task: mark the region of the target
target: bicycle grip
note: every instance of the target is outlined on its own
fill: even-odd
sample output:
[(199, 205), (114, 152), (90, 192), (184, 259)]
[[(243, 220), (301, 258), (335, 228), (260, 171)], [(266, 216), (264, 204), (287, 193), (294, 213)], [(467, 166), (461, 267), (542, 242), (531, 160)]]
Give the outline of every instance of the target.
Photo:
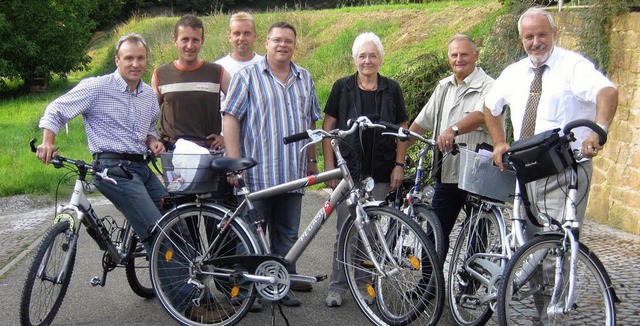
[(283, 141), (285, 145), (288, 144), (310, 138), (308, 132), (305, 131), (305, 132), (294, 134), (289, 136), (283, 137)]
[(38, 140), (35, 138), (33, 138), (29, 143), (31, 151), (35, 153), (37, 150), (36, 145), (35, 147), (35, 142)]
[(586, 127), (592, 130), (598, 134), (600, 139), (599, 144), (601, 147), (606, 143), (607, 139), (607, 133), (599, 126), (593, 121), (586, 119), (578, 119), (567, 123), (563, 129), (563, 134), (568, 135), (571, 130), (578, 127)]
[(392, 130), (395, 132), (397, 132), (398, 131), (400, 127), (391, 123), (382, 120), (378, 122), (381, 125), (385, 126), (385, 128)]

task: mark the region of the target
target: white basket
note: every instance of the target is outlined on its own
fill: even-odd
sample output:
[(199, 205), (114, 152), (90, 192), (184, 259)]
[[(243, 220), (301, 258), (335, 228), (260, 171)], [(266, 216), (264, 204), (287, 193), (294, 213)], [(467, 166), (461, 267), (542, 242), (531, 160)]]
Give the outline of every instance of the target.
[(516, 176), (515, 172), (511, 171), (501, 171), (493, 163), (492, 156), (483, 155), (473, 151), (460, 147), (460, 166), (458, 184), (459, 188), (478, 195), (503, 202), (513, 202), (513, 196), (515, 188)]
[(209, 168), (211, 161), (217, 157), (221, 157), (222, 153), (202, 154), (175, 154), (181, 156), (181, 158), (187, 158), (190, 162), (190, 166), (180, 168), (174, 166), (173, 159), (174, 154), (172, 152), (160, 153), (163, 170), (163, 176), (168, 192), (173, 193), (189, 194), (213, 192), (217, 192), (221, 181), (225, 181), (220, 175)]

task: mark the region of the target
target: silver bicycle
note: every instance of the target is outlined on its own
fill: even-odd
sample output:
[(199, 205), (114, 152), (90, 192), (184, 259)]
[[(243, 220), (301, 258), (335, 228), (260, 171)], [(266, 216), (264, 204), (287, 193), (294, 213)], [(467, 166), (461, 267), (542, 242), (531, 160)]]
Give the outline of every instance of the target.
[[(53, 225), (46, 231), (40, 244), (35, 252), (26, 277), (20, 303), (20, 315), (21, 325), (49, 325), (55, 317), (62, 303), (68, 288), (75, 263), (79, 235), (82, 225), (104, 253), (102, 260), (103, 273), (102, 277), (94, 277), (91, 281), (92, 286), (106, 286), (107, 273), (118, 267), (125, 267), (128, 284), (136, 294), (144, 298), (150, 298), (154, 296), (149, 273), (149, 261), (143, 246), (126, 219), (119, 225), (117, 219), (107, 216), (99, 218), (84, 193), (95, 191), (95, 187), (87, 180), (87, 176), (92, 175), (104, 182), (114, 182), (108, 170), (96, 171), (93, 166), (81, 160), (74, 160), (58, 155), (50, 161), (56, 169), (62, 168), (69, 169), (68, 173), (61, 177), (58, 187), (69, 175), (76, 178), (72, 194), (67, 204), (57, 206)], [(130, 174), (122, 165), (117, 171), (118, 175)], [(35, 139), (30, 142), (31, 150), (35, 152)]]
[[(615, 294), (610, 277), (600, 260), (587, 246), (579, 241), (580, 224), (576, 219), (577, 187), (577, 178), (578, 166), (574, 156), (571, 166), (570, 181), (566, 194), (565, 209), (566, 214), (561, 222), (548, 216), (542, 217), (557, 228), (540, 234), (529, 241), (515, 253), (504, 270), (497, 303), (498, 318), (500, 325), (533, 325), (537, 323), (552, 325), (616, 325), (615, 303), (619, 301)], [(577, 120), (566, 125), (563, 129), (564, 136), (560, 137), (561, 142), (569, 143), (575, 140), (571, 130), (578, 127), (587, 127), (600, 134), (601, 146), (606, 142), (606, 133), (591, 120)]]
[[(372, 323), (379, 325), (404, 325), (413, 322), (417, 324), (435, 325), (439, 319), (444, 304), (442, 271), (434, 248), (420, 227), (406, 215), (367, 198), (367, 193), (374, 186), (371, 178), (355, 183), (338, 148), (338, 141), (345, 136), (366, 128), (385, 128), (361, 116), (345, 131), (336, 130), (328, 132), (320, 129), (286, 137), (285, 143), (310, 139), (310, 144), (321, 142), (325, 138), (330, 138), (338, 163), (336, 169), (251, 193), (241, 177), (241, 172), (256, 165), (254, 159), (237, 159), (219, 158), (211, 161), (210, 168), (224, 174), (231, 172), (238, 178), (238, 193), (242, 199), (238, 206), (227, 206), (206, 194), (195, 194), (192, 201), (177, 205), (160, 220), (151, 258), (151, 278), (159, 301), (173, 318), (184, 325), (229, 325), (237, 323), (246, 315), (257, 295), (273, 303), (287, 295), (292, 280), (314, 282), (323, 280), (327, 276), (290, 275), (286, 267), (298, 259), (327, 220), (339, 202), (346, 201), (352, 214), (339, 233), (339, 261), (342, 265), (349, 287), (358, 306)], [(254, 201), (333, 179), (342, 179), (285, 257), (281, 257), (271, 254), (263, 229), (263, 219), (253, 205)], [(215, 318), (199, 319), (189, 314), (191, 306), (206, 308)], [(433, 279), (433, 287), (425, 287)]]

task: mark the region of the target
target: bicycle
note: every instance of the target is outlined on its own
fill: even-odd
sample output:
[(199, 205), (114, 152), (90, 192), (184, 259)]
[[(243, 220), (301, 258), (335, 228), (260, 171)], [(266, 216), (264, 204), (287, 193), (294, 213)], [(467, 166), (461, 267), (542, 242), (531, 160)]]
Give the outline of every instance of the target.
[[(125, 267), (128, 284), (136, 294), (144, 298), (153, 298), (154, 294), (148, 269), (149, 263), (142, 244), (126, 220), (120, 227), (114, 218), (107, 216), (100, 218), (94, 210), (85, 194), (95, 191), (95, 187), (87, 180), (87, 176), (92, 174), (103, 182), (114, 182), (109, 176), (109, 170), (98, 171), (91, 165), (81, 160), (75, 160), (58, 155), (50, 161), (55, 169), (64, 168), (70, 171), (61, 177), (56, 192), (56, 199), (63, 180), (72, 175), (76, 177), (72, 194), (67, 204), (57, 206), (53, 224), (45, 233), (35, 253), (27, 274), (20, 302), (20, 319), (22, 325), (49, 325), (55, 317), (66, 294), (73, 272), (81, 226), (85, 226), (86, 231), (95, 241), (104, 253), (102, 260), (103, 272), (102, 278), (94, 277), (91, 281), (92, 286), (105, 286), (108, 272), (112, 271), (117, 267)], [(36, 152), (35, 144), (36, 138), (30, 141), (31, 152)], [(117, 173), (124, 174), (129, 173), (123, 165)]]
[[(463, 146), (459, 146), (460, 164), (458, 187), (467, 191), (468, 195), (463, 207), (465, 218), (458, 228), (459, 232), (452, 250), (449, 263), (447, 290), (450, 309), (455, 322), (459, 325), (484, 325), (491, 317), (495, 308), (498, 286), (502, 272), (513, 252), (525, 242), (524, 221), (516, 207), (520, 207), (522, 199), (514, 172), (501, 172), (493, 163), (491, 152), (484, 150), (473, 151)], [(515, 189), (512, 193), (510, 189)], [(508, 226), (506, 221), (510, 221)]]
[[(310, 138), (308, 146), (329, 138), (338, 163), (338, 168), (251, 193), (245, 185), (241, 175), (243, 171), (258, 164), (251, 158), (238, 159), (220, 158), (211, 161), (210, 168), (224, 175), (230, 172), (238, 181), (239, 206), (233, 207), (225, 206), (207, 194), (194, 194), (189, 202), (177, 205), (160, 220), (151, 256), (151, 277), (157, 297), (167, 312), (183, 325), (202, 324), (229, 325), (237, 323), (246, 315), (257, 295), (272, 302), (282, 299), (289, 291), (291, 281), (319, 282), (327, 276), (290, 275), (286, 267), (297, 260), (317, 234), (339, 202), (346, 200), (350, 207), (351, 217), (345, 224), (339, 234), (339, 262), (343, 265), (349, 288), (360, 309), (372, 323), (405, 325), (413, 321), (429, 325), (436, 325), (443, 308), (443, 276), (440, 268), (430, 268), (439, 262), (435, 250), (420, 227), (407, 216), (378, 202), (367, 199), (365, 194), (373, 188), (373, 179), (368, 178), (358, 183), (354, 182), (338, 147), (338, 140), (359, 130), (385, 127), (372, 123), (367, 117), (359, 117), (347, 131), (334, 130), (329, 132), (319, 129), (285, 137), (285, 144)], [(253, 201), (333, 179), (342, 179), (285, 257), (271, 255), (262, 225), (263, 221), (258, 211), (253, 208)], [(209, 320), (193, 318), (188, 307), (205, 307), (212, 312)], [(424, 286), (431, 278), (435, 279), (433, 291), (428, 293)], [(371, 307), (366, 301), (373, 301)]]
[(423, 186), (425, 183), (425, 179), (430, 180), (431, 168), (425, 168), (425, 159), (429, 154), (435, 150), (436, 145), (434, 140), (428, 139), (417, 133), (405, 128), (399, 127), (389, 123), (381, 122), (386, 128), (394, 131), (393, 133), (384, 131), (383, 135), (395, 136), (400, 141), (414, 140), (423, 143), (424, 147), (419, 150), (418, 157), (418, 164), (416, 167), (415, 174), (405, 176), (401, 186), (394, 192), (390, 192), (387, 201), (391, 207), (402, 210), (402, 212), (409, 216), (421, 225), (427, 236), (432, 242), (442, 262), (446, 257), (446, 253), (444, 253), (444, 241), (448, 241), (444, 237), (441, 223), (430, 205), (429, 201), (433, 195), (434, 190), (431, 185)]
[[(500, 325), (515, 325), (528, 324), (535, 318), (540, 318), (540, 322), (556, 325), (572, 323), (605, 325), (616, 325), (615, 303), (619, 301), (613, 288), (611, 280), (604, 266), (594, 253), (584, 244), (579, 241), (580, 222), (576, 220), (577, 184), (578, 165), (575, 155), (569, 155), (572, 160), (568, 190), (566, 195), (565, 206), (566, 214), (561, 222), (543, 213), (545, 219), (555, 226), (554, 230), (542, 232), (529, 241), (516, 252), (504, 270), (497, 303), (498, 319)], [(577, 120), (567, 124), (563, 129), (564, 136), (560, 137), (560, 142), (567, 144), (576, 140), (571, 130), (579, 127), (587, 127), (600, 135), (600, 146), (606, 142), (606, 134), (594, 121), (584, 120)]]

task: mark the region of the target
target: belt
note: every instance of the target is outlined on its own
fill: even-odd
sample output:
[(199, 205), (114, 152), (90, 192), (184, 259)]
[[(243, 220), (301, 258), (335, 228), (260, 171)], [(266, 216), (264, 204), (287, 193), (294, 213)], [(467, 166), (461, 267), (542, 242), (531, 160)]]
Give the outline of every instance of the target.
[(109, 152), (103, 152), (101, 153), (97, 153), (93, 154), (94, 159), (100, 161), (98, 160), (105, 159), (110, 159), (123, 160), (140, 162), (145, 161), (146, 157), (142, 154), (117, 153)]

